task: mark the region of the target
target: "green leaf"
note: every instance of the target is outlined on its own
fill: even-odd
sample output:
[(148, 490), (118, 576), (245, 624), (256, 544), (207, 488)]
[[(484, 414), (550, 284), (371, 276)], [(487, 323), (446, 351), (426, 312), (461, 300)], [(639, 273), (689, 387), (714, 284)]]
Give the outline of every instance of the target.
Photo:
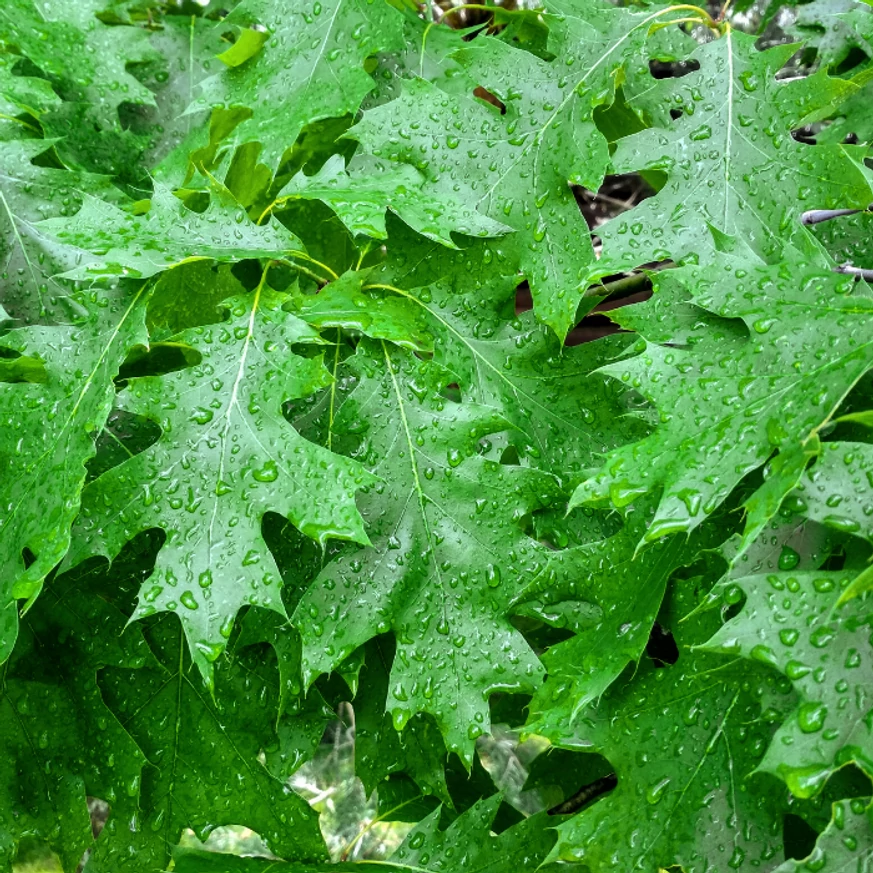
[(316, 120), (355, 113), (374, 83), (364, 69), (364, 60), (377, 52), (401, 47), (401, 16), (384, 0), (371, 3), (360, 0), (329, 0), (315, 4), (298, 0), (244, 0), (225, 21), (242, 26), (256, 23), (265, 28), (269, 36), (259, 54), (237, 67), (226, 71), (202, 83), (203, 95), (193, 106), (243, 106), (255, 110), (252, 118), (244, 123), (244, 136), (262, 145), (261, 160), (275, 171), (286, 149), (291, 147), (304, 127)]
[(860, 89), (839, 103), (830, 122), (817, 137), (817, 142), (839, 144), (847, 141), (849, 137), (854, 137), (858, 143), (869, 145), (873, 139), (873, 120), (867, 110), (873, 93), (873, 82), (869, 81), (869, 76), (864, 76), (865, 81), (859, 83)]
[(451, 805), (445, 778), (446, 749), (437, 727), (432, 718), (424, 713), (412, 717), (402, 732), (397, 732), (384, 706), (389, 694), (391, 669), (396, 649), (385, 635), (369, 641), (364, 648), (365, 663), (354, 702), (355, 718), (355, 772), (368, 793), (378, 789), (381, 808), (385, 808), (383, 793), (384, 782), (390, 775), (400, 773), (410, 777), (423, 794), (431, 795)]
[(132, 27), (109, 27), (96, 17), (105, 4), (100, 0), (67, 3), (62, 0), (9, 0), (0, 16), (0, 40), (14, 52), (22, 54), (46, 76), (63, 101), (40, 116), (40, 122), (47, 135), (58, 138), (57, 150), (68, 164), (89, 171), (140, 179), (145, 172), (140, 162), (148, 140), (129, 129), (125, 110), (144, 111), (155, 104), (153, 93), (130, 71), (159, 58), (143, 29)]
[(844, 216), (832, 221), (822, 223), (814, 226), (815, 235), (834, 260), (839, 264), (848, 264), (863, 268), (873, 263), (873, 252), (870, 248), (871, 228), (873, 228), (873, 213), (866, 211), (854, 215)]
[(873, 522), (870, 517), (873, 512), (873, 446), (865, 443), (833, 442), (823, 444), (821, 456), (800, 480), (797, 487), (788, 498), (790, 508), (835, 530), (856, 535), (873, 542)]
[[(873, 0), (765, 0), (703, 5), (551, 0), (541, 9), (374, 0), (0, 0), (0, 860), (8, 865), (53, 852), (66, 872), (296, 873), (370, 867), (433, 873), (786, 871), (870, 867), (871, 703), (873, 392), (870, 112)], [(263, 859), (174, 850), (216, 830), (214, 848), (243, 830)]]
[(728, 662), (715, 656), (696, 653), (692, 649), (707, 625), (679, 628), (676, 620), (694, 599), (694, 582), (685, 582), (673, 599), (669, 624), (677, 638), (680, 655), (675, 665), (662, 669), (643, 663), (634, 675), (612, 687), (599, 701), (572, 719), (573, 697), (552, 704), (553, 725), (546, 734), (558, 746), (603, 754), (616, 769), (618, 787), (558, 827), (558, 841), (551, 857), (580, 861), (594, 873), (632, 864), (639, 870), (652, 871), (679, 865), (688, 872), (718, 869), (756, 870), (773, 863), (782, 846), (781, 825), (785, 799), (761, 776), (750, 777), (761, 758), (772, 733), (772, 720), (783, 706), (783, 695), (764, 668)]
[[(162, 161), (166, 155), (195, 130), (203, 126), (205, 113), (185, 113), (193, 101), (199, 85), (210, 75), (221, 69), (221, 64), (216, 57), (226, 45), (221, 38), (220, 30), (213, 22), (193, 16), (164, 15), (160, 29), (149, 33), (150, 44), (160, 57), (149, 66), (150, 76), (144, 80), (154, 94), (155, 108), (144, 127), (151, 140), (147, 158), (150, 166)], [(142, 79), (141, 67), (137, 72)]]
[[(240, 632), (235, 641), (235, 652), (263, 643), (268, 644), (274, 651), (278, 671), (279, 693), (275, 727), (279, 744), (271, 744), (265, 751), (266, 769), (278, 779), (286, 779), (306, 761), (314, 757), (325, 730), (334, 717), (334, 713), (319, 692), (312, 690), (304, 699), (301, 663), (301, 645), (299, 635), (287, 622), (274, 613), (263, 613), (256, 609), (249, 609), (240, 623)], [(251, 653), (250, 660), (254, 660), (256, 653)]]
[[(235, 854), (193, 849), (178, 849), (173, 853), (174, 869), (182, 873), (265, 873), (270, 870), (274, 873), (318, 873), (323, 870), (329, 873), (354, 873), (361, 870), (357, 862), (315, 865), (311, 864), (287, 863), (266, 858), (241, 856)], [(369, 861), (366, 868), (373, 873), (396, 873), (397, 868), (384, 865), (376, 861)]]
[(791, 242), (803, 248), (800, 238), (808, 233), (797, 221), (805, 208), (865, 208), (873, 197), (860, 162), (864, 151), (835, 145), (811, 148), (792, 139), (792, 130), (826, 113), (856, 87), (821, 73), (792, 82), (778, 82), (776, 75), (796, 49), (790, 45), (757, 52), (754, 37), (729, 29), (724, 37), (702, 45), (693, 55), (701, 69), (676, 80), (661, 80), (663, 99), (682, 115), (668, 129), (652, 129), (621, 139), (612, 160), (613, 173), (658, 169), (667, 175), (666, 185), (654, 196), (597, 229), (603, 241), (603, 257), (614, 270), (706, 251), (711, 247), (710, 226), (722, 234), (741, 238), (763, 258), (776, 261)]
[(855, 0), (813, 0), (798, 7), (795, 20), (790, 30), (805, 38), (806, 44), (815, 48), (817, 63), (837, 68), (848, 56), (853, 48), (862, 51), (868, 58), (873, 57), (873, 10), (868, 6)]
[(850, 762), (856, 763), (869, 774), (873, 774), (873, 708), (867, 694), (873, 651), (870, 641), (872, 615), (870, 595), (862, 596), (837, 607), (837, 598), (852, 580), (851, 572), (816, 572), (758, 575), (732, 581), (747, 595), (743, 611), (715, 634), (705, 647), (714, 650), (737, 654), (772, 666), (789, 677), (801, 701), (776, 734), (759, 768), (779, 776), (797, 797), (814, 796), (833, 772)]
[(128, 27), (108, 27), (95, 16), (103, 6), (102, 0), (82, 0), (73, 4), (58, 0), (8, 0), (0, 17), (0, 39), (26, 57), (46, 74), (66, 99), (91, 104), (95, 119), (108, 126), (118, 126), (118, 108), (121, 103), (154, 104), (153, 94), (127, 71), (127, 65), (155, 59), (156, 53), (150, 48), (146, 32)]
[(530, 464), (559, 476), (574, 475), (598, 464), (603, 452), (649, 433), (647, 426), (635, 416), (635, 406), (625, 387), (602, 377), (597, 371), (624, 351), (628, 342), (624, 337), (606, 338), (595, 343), (563, 348), (552, 332), (537, 323), (530, 312), (517, 317), (513, 311), (518, 280), (502, 243), (476, 243), (457, 253), (391, 227), (396, 248), (380, 272), (373, 272), (371, 299), (378, 300), (378, 284), (388, 283), (387, 293), (402, 297), (419, 310), (434, 338), (435, 359), (454, 374), (465, 397), (490, 408), (514, 426), (508, 437)]
[(229, 298), (244, 294), (245, 288), (233, 273), (231, 266), (198, 259), (161, 273), (154, 285), (149, 302), (147, 320), (150, 338), (153, 343), (166, 340), (188, 328), (198, 327), (223, 321), (225, 315), (220, 304)]
[(862, 412), (850, 413), (840, 416), (834, 420), (834, 423), (848, 422), (861, 424), (866, 427), (873, 427), (873, 410), (866, 410)]
[(0, 142), (0, 261), (3, 283), (0, 293), (0, 301), (10, 316), (25, 322), (32, 322), (49, 318), (65, 321), (83, 313), (70, 296), (70, 285), (57, 278), (57, 274), (74, 266), (72, 254), (59, 246), (37, 225), (41, 219), (64, 214), (76, 208), (83, 198), (79, 185), (98, 185), (101, 181), (96, 177), (35, 165), (32, 161), (51, 147), (51, 143), (44, 140)]
[(70, 544), (70, 529), (77, 514), (88, 461), (95, 455), (94, 438), (104, 426), (115, 399), (114, 377), (130, 348), (145, 341), (145, 289), (131, 295), (104, 289), (76, 297), (77, 306), (87, 314), (67, 327), (28, 327), (10, 331), (0, 341), (5, 347), (42, 361), (45, 373), (43, 382), (6, 384), (0, 397), (0, 416), (5, 424), (0, 433), (0, 457), (4, 474), (0, 488), (0, 560), (4, 569), (0, 593), (0, 663), (9, 657), (17, 632), (17, 599), (35, 599), (47, 574), (62, 560)]
[(810, 460), (818, 455), (823, 448), (817, 437), (812, 437), (806, 444), (789, 446), (787, 451), (782, 451), (768, 462), (763, 469), (764, 482), (743, 505), (747, 512), (746, 523), (740, 552), (741, 554), (766, 527), (768, 523), (777, 513), (786, 497), (798, 484)]
[(293, 302), (295, 313), (303, 320), (317, 329), (338, 328), (359, 332), (376, 339), (384, 339), (414, 351), (433, 352), (434, 339), (427, 313), (406, 298), (392, 294), (381, 294), (377, 291), (364, 291), (363, 286), (369, 273), (349, 271), (325, 287), (316, 295), (302, 295)]
[[(793, 570), (800, 571), (821, 569), (836, 549), (836, 544), (830, 531), (815, 522), (782, 509), (751, 542), (738, 534), (727, 539), (718, 551), (727, 564), (727, 571), (720, 581), (770, 572)], [(718, 603), (718, 593), (707, 598), (708, 605)]]
[(410, 870), (422, 869), (431, 870), (446, 869), (448, 864), (459, 873), (473, 873), (477, 871), (510, 871), (522, 869), (537, 869), (544, 860), (554, 841), (551, 828), (547, 827), (548, 819), (542, 814), (528, 818), (497, 836), (492, 836), (490, 830), (501, 800), (498, 795), (478, 803), (457, 819), (443, 832), (438, 831), (439, 810), (432, 813), (411, 831), (404, 842), (391, 858), (391, 864)]
[[(19, 59), (14, 56), (0, 56), (0, 109), (6, 118), (7, 123), (12, 120), (7, 117), (26, 113), (37, 119), (45, 112), (59, 103), (60, 99), (46, 80), (32, 76), (15, 75), (14, 68)], [(14, 119), (19, 122), (20, 127), (9, 126), (10, 134), (1, 139), (16, 139), (23, 129), (33, 128), (32, 122), (26, 119)]]
[[(261, 748), (271, 742), (277, 702), (275, 674), (255, 660), (222, 661), (217, 667), (216, 700), (210, 699), (189, 657), (181, 624), (173, 616), (163, 616), (143, 629), (152, 657), (150, 665), (137, 670), (106, 670), (101, 684), (108, 704), (144, 753), (149, 764), (144, 773), (137, 812), (130, 822), (120, 822), (102, 837), (91, 863), (98, 869), (162, 869), (185, 827), (191, 827), (202, 840), (216, 827), (225, 824), (241, 824), (256, 830), (275, 853), (313, 862), (327, 857), (314, 813), (304, 801), (267, 772), (258, 759)], [(253, 698), (263, 702), (254, 710), (243, 704)]]
[(318, 199), (333, 209), (352, 235), (362, 234), (379, 240), (387, 237), (384, 218), (386, 206), (417, 232), (445, 245), (455, 246), (450, 233), (456, 232), (474, 236), (495, 236), (511, 229), (497, 221), (493, 221), (460, 203), (443, 199), (420, 189), (425, 177), (416, 169), (407, 165), (387, 165), (381, 161), (363, 158), (354, 160), (346, 173), (341, 156), (335, 155), (312, 177), (298, 173), (280, 192), (283, 199)]
[(22, 356), (12, 359), (0, 359), (0, 381), (10, 383), (24, 382), (43, 383), (47, 380), (43, 363), (36, 358)]
[(645, 42), (649, 24), (664, 14), (619, 10), (604, 3), (597, 6), (597, 22), (589, 25), (583, 41), (559, 74), (548, 62), (495, 40), (479, 41), (455, 55), (472, 79), (500, 99), (506, 108), (505, 115), (482, 100), (444, 92), (423, 80), (405, 81), (399, 98), (370, 110), (350, 132), (373, 155), (414, 166), (426, 176), (433, 195), (468, 206), (516, 230), (503, 244), (513, 264), (530, 282), (538, 316), (562, 339), (569, 329), (595, 263), (593, 249), (568, 182), (597, 189), (608, 166), (608, 144), (593, 122), (594, 107), (610, 101), (617, 72), (626, 56)]
[[(357, 443), (355, 453), (381, 481), (361, 499), (361, 513), (371, 526), (372, 548), (340, 557), (326, 567), (300, 602), (293, 619), (304, 642), (304, 671), (308, 681), (335, 668), (352, 651), (372, 637), (393, 629), (399, 645), (391, 671), (389, 706), (398, 730), (417, 712), (429, 712), (439, 724), (449, 748), (469, 763), (475, 738), (488, 728), (487, 696), (497, 690), (532, 691), (542, 672), (537, 660), (506, 615), (525, 578), (536, 571), (549, 552), (522, 533), (519, 518), (556, 496), (554, 479), (531, 470), (503, 466), (475, 455), (479, 439), (508, 426), (492, 410), (469, 403), (454, 403), (441, 393), (452, 377), (442, 369), (382, 343), (361, 343), (351, 364), (358, 384), (333, 417), (335, 431)], [(392, 496), (387, 505), (382, 496), (387, 489)]]
[[(475, 84), (455, 58), (454, 53), (467, 46), (467, 32), (451, 27), (436, 27), (408, 8), (404, 13), (402, 25), (402, 45), (389, 52), (380, 52), (376, 57), (376, 66), (372, 73), (375, 86), (363, 101), (362, 109), (366, 111), (400, 96), (404, 82), (417, 77), (437, 85), (446, 92), (458, 94), (468, 94), (475, 88)], [(495, 15), (501, 7), (493, 7)]]
[[(100, 797), (120, 810), (138, 791), (145, 757), (105, 704), (97, 684), (97, 671), (104, 666), (139, 668), (149, 653), (137, 630), (124, 631), (126, 618), (112, 601), (118, 588), (124, 586), (131, 565), (123, 559), (114, 569), (111, 587), (106, 585), (108, 574), (95, 573), (92, 567), (56, 578), (27, 617), (13, 657), (0, 670), (0, 857), (9, 864), (16, 846), (33, 837), (43, 840), (58, 853), (66, 869), (73, 870), (93, 841), (86, 803), (86, 795)], [(92, 629), (101, 628), (106, 634), (96, 637)]]
[(849, 600), (873, 589), (873, 570), (868, 566), (853, 580), (840, 597), (839, 604), (844, 603)]
[[(542, 659), (547, 671), (547, 679), (532, 698), (531, 711), (542, 715), (528, 722), (532, 730), (550, 737), (557, 724), (566, 717), (567, 701), (572, 701), (571, 723), (581, 711), (600, 698), (630, 663), (638, 663), (644, 651), (663, 600), (670, 575), (679, 567), (695, 558), (702, 544), (693, 541), (688, 545), (677, 537), (636, 554), (635, 546), (646, 523), (646, 514), (641, 510), (631, 515), (623, 530), (609, 538), (558, 553), (550, 563), (549, 572), (531, 582), (520, 601), (523, 606), (528, 598), (539, 594), (538, 617), (559, 627), (569, 624), (575, 635), (550, 647)], [(585, 605), (594, 610), (580, 623)]]
[(153, 575), (140, 593), (135, 618), (163, 610), (177, 611), (190, 643), (193, 659), (206, 677), (230, 634), (237, 611), (247, 603), (283, 613), (280, 575), (260, 530), (265, 512), (279, 512), (309, 536), (324, 542), (329, 536), (368, 542), (354, 499), (354, 490), (373, 480), (358, 465), (306, 441), (281, 417), (282, 402), (311, 393), (331, 381), (319, 358), (302, 358), (291, 351), (293, 343), (318, 341), (315, 332), (280, 308), (284, 298), (259, 285), (254, 294), (229, 301), (230, 321), (189, 330), (176, 337), (202, 356), (197, 366), (161, 377), (133, 378), (124, 407), (157, 423), (163, 432), (160, 441), (99, 477), (84, 491), (83, 511), (67, 563), (71, 565), (93, 554), (113, 558), (132, 536), (156, 526), (168, 534)]
[(124, 210), (103, 200), (86, 195), (82, 209), (72, 218), (50, 219), (41, 223), (39, 228), (67, 245), (81, 250), (79, 265), (64, 274), (70, 278), (84, 279), (98, 275), (116, 275), (146, 278), (191, 260), (202, 259), (230, 262), (248, 258), (279, 258), (302, 247), (298, 238), (274, 224), (259, 227), (250, 222), (245, 212), (227, 190), (215, 185), (207, 210), (202, 213), (192, 212), (166, 188), (157, 187), (143, 214)]
[[(784, 452), (801, 450), (829, 420), (852, 386), (873, 366), (866, 330), (873, 316), (873, 302), (865, 285), (855, 286), (794, 251), (779, 266), (767, 267), (735, 255), (721, 254), (721, 268), (688, 266), (655, 275), (656, 298), (648, 303), (615, 313), (614, 319), (625, 328), (637, 327), (647, 342), (642, 354), (601, 369), (639, 390), (658, 407), (662, 421), (652, 436), (611, 453), (600, 472), (577, 489), (570, 504), (610, 500), (619, 507), (660, 486), (664, 490), (646, 540), (694, 528), (721, 503), (744, 475), (760, 467), (777, 447)], [(783, 494), (796, 483), (797, 467), (781, 469), (773, 466), (767, 488), (784, 476)]]

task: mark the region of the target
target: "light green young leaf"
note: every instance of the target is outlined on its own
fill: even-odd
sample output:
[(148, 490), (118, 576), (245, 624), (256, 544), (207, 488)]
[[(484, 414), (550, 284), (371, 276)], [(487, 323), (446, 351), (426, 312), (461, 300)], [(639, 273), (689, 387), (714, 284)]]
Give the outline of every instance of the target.
[(849, 585), (840, 597), (839, 604), (843, 603), (866, 592), (873, 590), (873, 567), (869, 566), (859, 573)]

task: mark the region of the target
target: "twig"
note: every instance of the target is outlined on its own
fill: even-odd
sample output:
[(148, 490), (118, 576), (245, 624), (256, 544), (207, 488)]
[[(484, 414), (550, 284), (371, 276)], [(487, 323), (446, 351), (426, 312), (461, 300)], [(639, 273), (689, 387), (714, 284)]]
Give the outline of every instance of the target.
[(873, 281), (873, 269), (869, 269), (856, 267), (850, 264), (846, 263), (835, 268), (835, 272), (854, 276), (867, 281)]
[(617, 785), (617, 778), (615, 773), (611, 773), (583, 787), (568, 799), (548, 810), (548, 815), (565, 815), (574, 813), (601, 795), (610, 791)]
[(583, 298), (592, 297), (611, 297), (633, 291), (649, 283), (650, 279), (650, 273), (677, 266), (673, 261), (666, 261), (651, 267), (644, 268), (644, 272), (639, 272), (610, 282), (592, 285), (583, 293)]
[(835, 218), (857, 214), (870, 210), (873, 204), (866, 209), (811, 210), (802, 214), (801, 219), (801, 223), (806, 226), (809, 226), (825, 222)]

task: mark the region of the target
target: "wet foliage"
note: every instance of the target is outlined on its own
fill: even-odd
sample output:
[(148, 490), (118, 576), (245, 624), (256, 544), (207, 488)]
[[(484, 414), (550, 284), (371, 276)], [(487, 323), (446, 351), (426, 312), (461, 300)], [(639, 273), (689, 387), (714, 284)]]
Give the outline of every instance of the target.
[[(366, 869), (451, 873), (684, 869), (686, 873), (873, 870), (873, 261), (869, 207), (873, 204), (873, 7), (858, 0), (696, 6), (576, 0), (457, 7), (400, 0), (5, 0), (0, 7), (0, 858), (7, 867), (51, 851), (64, 873), (316, 871)], [(193, 846), (229, 827), (243, 828), (252, 858)]]

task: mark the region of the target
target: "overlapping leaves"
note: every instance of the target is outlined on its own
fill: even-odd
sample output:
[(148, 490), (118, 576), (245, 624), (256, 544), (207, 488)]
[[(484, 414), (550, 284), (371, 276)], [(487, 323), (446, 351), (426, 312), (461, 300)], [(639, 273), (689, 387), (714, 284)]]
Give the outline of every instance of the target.
[[(828, 422), (847, 393), (873, 366), (873, 350), (866, 339), (873, 312), (873, 301), (865, 287), (827, 271), (827, 263), (813, 262), (790, 250), (781, 265), (769, 267), (730, 252), (719, 253), (720, 270), (690, 265), (658, 275), (655, 300), (614, 316), (621, 325), (636, 329), (648, 342), (643, 354), (609, 366), (610, 373), (642, 391), (658, 407), (662, 421), (652, 437), (614, 452), (597, 475), (579, 487), (572, 502), (609, 499), (619, 507), (658, 487), (662, 488), (659, 509), (646, 537), (650, 539), (695, 527), (725, 499), (743, 476), (762, 465), (775, 448), (785, 453), (801, 449)], [(802, 468), (787, 467), (781, 495), (792, 489)]]
[[(816, 793), (835, 770), (853, 761), (869, 772), (873, 771), (873, 703), (869, 698), (870, 661), (873, 656), (870, 635), (873, 612), (870, 595), (862, 595), (834, 609), (835, 594), (848, 587), (853, 574), (842, 572), (809, 572), (747, 577), (728, 584), (739, 587), (747, 597), (743, 610), (708, 642), (706, 647), (719, 651), (735, 653), (776, 667), (791, 680), (800, 697), (799, 705), (780, 728), (759, 767), (782, 777), (796, 796), (806, 797)], [(764, 627), (777, 629), (775, 633), (762, 635)]]
[[(430, 814), (407, 837), (387, 868), (513, 871), (575, 860), (590, 870), (823, 870), (870, 864), (870, 563), (873, 463), (870, 447), (873, 295), (850, 275), (873, 265), (863, 215), (814, 236), (799, 220), (803, 211), (866, 207), (873, 200), (866, 148), (840, 142), (848, 131), (867, 141), (869, 7), (809, 2), (797, 16), (811, 51), (785, 76), (793, 45), (762, 51), (730, 21), (687, 5), (631, 7), (553, 0), (542, 10), (478, 10), (491, 24), (458, 32), (384, 0), (247, 0), (230, 6), (13, 0), (0, 10), (0, 226), (0, 458), (0, 853), (6, 863), (31, 838), (49, 844), (71, 871), (89, 849), (88, 870), (161, 869), (185, 827), (204, 837), (221, 823), (257, 829), (280, 862), (177, 855), (178, 870), (331, 867), (312, 811), (282, 783), (312, 752), (329, 708), (356, 692), (359, 773), (368, 788), (399, 793)], [(515, 814), (477, 776), (460, 787), (447, 750), (471, 767), (477, 738), (503, 717), (545, 736), (587, 776), (615, 771), (618, 784), (570, 817), (508, 824)], [(609, 292), (649, 291), (644, 274), (602, 285), (609, 274), (657, 264), (652, 300), (610, 314), (627, 334), (569, 346), (565, 334)], [(589, 234), (578, 208), (609, 174), (642, 172), (653, 194)], [(93, 842), (86, 797), (109, 801), (110, 822)], [(808, 812), (816, 834), (795, 840), (784, 817)], [(517, 312), (516, 289), (526, 280), (535, 311)], [(841, 12), (833, 27), (817, 15), (832, 6)], [(678, 57), (672, 77), (651, 74)]]
[(406, 82), (398, 98), (368, 112), (351, 132), (367, 150), (380, 157), (409, 164), (423, 172), (433, 194), (449, 200), (457, 199), (516, 231), (503, 244), (514, 265), (530, 282), (538, 316), (562, 338), (568, 331), (594, 265), (594, 254), (568, 184), (598, 188), (608, 165), (608, 144), (592, 120), (596, 106), (610, 102), (616, 78), (629, 57), (636, 61), (651, 26), (670, 10), (635, 12), (597, 3), (581, 23), (571, 9), (553, 22), (558, 34), (565, 38), (561, 72), (528, 52), (516, 50), (498, 41), (479, 43), (454, 55), (472, 80), (499, 99), (501, 110), (476, 99), (450, 94), (420, 79)]

